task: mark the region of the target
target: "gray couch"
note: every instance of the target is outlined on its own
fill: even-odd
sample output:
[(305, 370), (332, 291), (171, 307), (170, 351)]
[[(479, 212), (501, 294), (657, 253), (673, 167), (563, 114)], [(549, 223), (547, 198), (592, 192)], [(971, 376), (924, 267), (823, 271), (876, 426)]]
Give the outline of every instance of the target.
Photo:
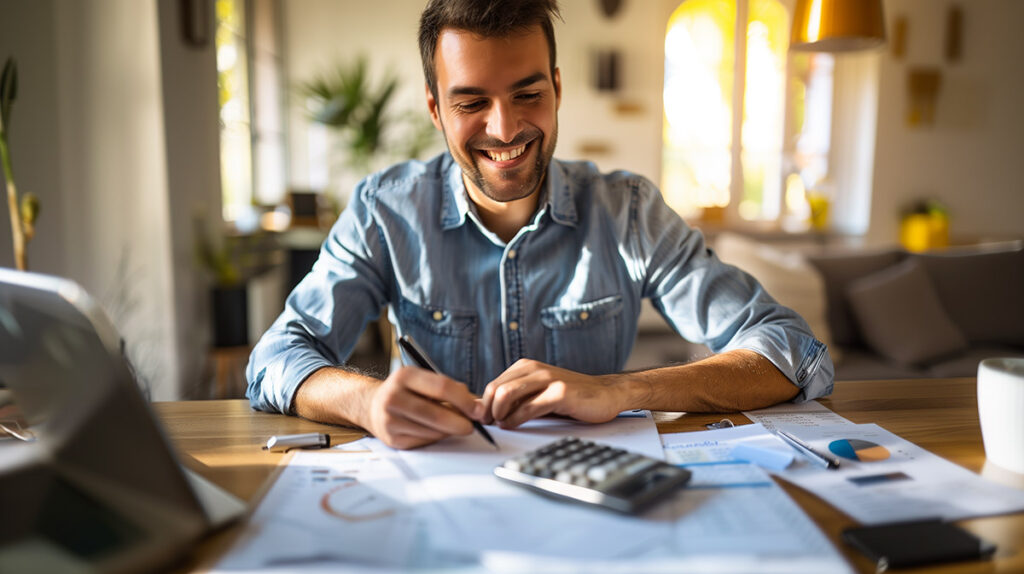
[(841, 380), (923, 377), (975, 376), (980, 359), (998, 356), (1024, 356), (1024, 244), (1015, 243), (952, 249), (933, 253), (913, 254), (898, 250), (809, 256), (808, 260), (823, 277), (826, 296), (826, 316), (836, 354), (836, 377)]
[[(744, 237), (722, 234), (711, 243), (723, 261), (740, 267), (758, 278), (776, 299), (801, 313), (819, 338), (828, 344), (836, 367), (836, 380), (974, 376), (982, 358), (1001, 356), (1024, 357), (1024, 242), (1020, 241), (915, 255), (898, 249), (862, 250), (767, 244)], [(711, 355), (706, 347), (679, 340), (649, 308), (641, 316), (640, 333), (627, 369), (684, 363)]]

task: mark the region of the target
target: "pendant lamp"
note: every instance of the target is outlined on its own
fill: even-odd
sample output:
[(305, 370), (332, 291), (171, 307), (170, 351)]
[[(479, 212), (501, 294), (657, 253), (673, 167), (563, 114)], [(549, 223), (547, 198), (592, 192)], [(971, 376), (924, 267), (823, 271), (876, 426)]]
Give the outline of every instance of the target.
[(884, 45), (886, 37), (881, 0), (796, 0), (791, 36), (790, 49), (800, 51), (835, 52), (845, 52), (872, 49)]

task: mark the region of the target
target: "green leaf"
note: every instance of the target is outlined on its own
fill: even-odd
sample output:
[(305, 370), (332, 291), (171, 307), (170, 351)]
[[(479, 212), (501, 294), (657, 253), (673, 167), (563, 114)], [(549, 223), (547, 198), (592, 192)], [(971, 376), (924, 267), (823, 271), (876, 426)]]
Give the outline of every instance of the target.
[(15, 60), (9, 56), (5, 63), (2, 74), (0, 74), (0, 126), (5, 131), (9, 129), (10, 115), (11, 108), (17, 94), (17, 68)]

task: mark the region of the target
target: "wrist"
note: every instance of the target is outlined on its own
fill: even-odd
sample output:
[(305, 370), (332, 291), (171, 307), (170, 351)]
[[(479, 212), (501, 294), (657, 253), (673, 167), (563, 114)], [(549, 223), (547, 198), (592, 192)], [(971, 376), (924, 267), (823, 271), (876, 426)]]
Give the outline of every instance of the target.
[(612, 384), (621, 391), (621, 411), (640, 409), (649, 409), (653, 401), (653, 388), (651, 383), (642, 371), (612, 375)]

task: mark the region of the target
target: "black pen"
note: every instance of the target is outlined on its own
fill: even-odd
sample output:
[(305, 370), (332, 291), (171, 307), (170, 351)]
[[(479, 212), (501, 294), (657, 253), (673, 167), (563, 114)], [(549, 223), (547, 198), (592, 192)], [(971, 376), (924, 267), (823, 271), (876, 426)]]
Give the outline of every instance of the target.
[(782, 430), (777, 430), (776, 433), (788, 443), (814, 462), (821, 465), (830, 470), (835, 470), (840, 467), (840, 463), (839, 459), (833, 456), (819, 452), (791, 434)]
[[(433, 363), (429, 357), (410, 336), (404, 335), (398, 339), (401, 346), (418, 366), (436, 373), (441, 373), (440, 369)], [(474, 428), (496, 449), (500, 450), (497, 444), (483, 425), (478, 421), (471, 419)]]

